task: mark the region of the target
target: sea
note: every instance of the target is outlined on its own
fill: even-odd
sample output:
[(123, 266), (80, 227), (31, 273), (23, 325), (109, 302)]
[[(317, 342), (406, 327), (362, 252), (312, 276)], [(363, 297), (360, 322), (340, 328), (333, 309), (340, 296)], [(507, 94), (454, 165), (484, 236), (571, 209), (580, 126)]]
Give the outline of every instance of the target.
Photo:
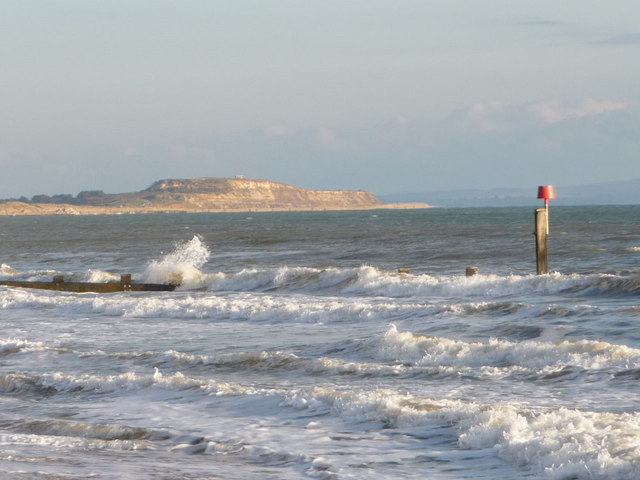
[[(638, 480), (640, 472), (640, 206), (550, 207), (549, 274), (536, 275), (534, 206), (513, 208), (103, 215), (0, 217), (0, 280), (50, 281), (57, 274), (69, 281), (110, 282), (129, 272), (135, 282), (182, 282), (174, 292), (75, 293), (0, 286), (0, 478), (26, 480), (127, 479), (367, 479), (469, 479)], [(469, 266), (477, 266), (478, 275), (466, 276)]]

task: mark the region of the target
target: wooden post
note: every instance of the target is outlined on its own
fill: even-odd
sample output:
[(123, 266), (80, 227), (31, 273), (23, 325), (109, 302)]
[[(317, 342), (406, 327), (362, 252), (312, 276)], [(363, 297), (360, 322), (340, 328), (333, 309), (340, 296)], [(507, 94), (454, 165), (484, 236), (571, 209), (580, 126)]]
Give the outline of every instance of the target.
[(478, 272), (478, 267), (476, 266), (470, 266), (466, 268), (466, 276), (468, 277), (475, 276)]
[(131, 290), (132, 277), (131, 274), (121, 274), (121, 277), (120, 282), (122, 286), (123, 291), (127, 291)]
[(535, 232), (534, 232), (536, 239), (536, 254), (537, 274), (540, 275), (549, 273), (548, 272), (547, 241), (548, 233), (548, 211), (546, 208), (536, 209), (535, 214)]

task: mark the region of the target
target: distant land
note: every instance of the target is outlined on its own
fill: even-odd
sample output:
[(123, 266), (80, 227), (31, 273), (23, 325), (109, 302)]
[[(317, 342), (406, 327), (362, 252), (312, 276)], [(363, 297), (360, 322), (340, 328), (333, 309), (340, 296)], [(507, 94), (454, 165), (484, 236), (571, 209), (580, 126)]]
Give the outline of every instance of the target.
[(98, 190), (81, 192), (76, 196), (64, 194), (50, 196), (37, 194), (30, 200), (25, 198), (6, 200), (0, 203), (0, 215), (6, 215), (109, 214), (167, 212), (227, 212), (313, 210), (354, 210), (428, 208), (427, 204), (420, 202), (386, 203), (379, 200), (370, 192), (359, 190), (311, 190), (268, 180), (237, 178), (193, 178), (189, 179), (168, 179), (156, 181), (148, 188), (139, 192), (108, 194)]
[[(381, 200), (389, 202), (428, 202), (435, 207), (459, 208), (468, 207), (492, 207), (531, 206), (540, 205), (541, 201), (537, 199), (537, 185), (532, 185), (531, 188), (500, 188), (485, 190), (478, 189), (460, 190), (448, 190), (386, 195), (378, 195)], [(555, 186), (557, 199), (551, 200), (552, 205), (574, 206), (587, 205), (623, 205), (640, 204), (640, 179), (633, 179), (624, 181), (606, 182), (580, 186)]]

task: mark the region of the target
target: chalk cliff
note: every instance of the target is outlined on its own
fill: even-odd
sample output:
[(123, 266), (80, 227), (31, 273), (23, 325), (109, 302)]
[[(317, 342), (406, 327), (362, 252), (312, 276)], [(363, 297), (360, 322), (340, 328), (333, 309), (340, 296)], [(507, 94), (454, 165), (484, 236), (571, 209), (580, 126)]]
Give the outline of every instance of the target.
[(157, 181), (144, 191), (130, 193), (83, 195), (81, 204), (40, 204), (16, 202), (0, 203), (0, 215), (90, 214), (107, 213), (124, 213), (133, 212), (140, 213), (161, 211), (169, 212), (272, 211), (301, 210), (351, 210), (389, 208), (428, 208), (425, 203), (388, 204), (381, 202), (370, 192), (358, 190), (311, 190), (273, 181), (238, 178), (195, 178), (193, 179), (167, 179)]

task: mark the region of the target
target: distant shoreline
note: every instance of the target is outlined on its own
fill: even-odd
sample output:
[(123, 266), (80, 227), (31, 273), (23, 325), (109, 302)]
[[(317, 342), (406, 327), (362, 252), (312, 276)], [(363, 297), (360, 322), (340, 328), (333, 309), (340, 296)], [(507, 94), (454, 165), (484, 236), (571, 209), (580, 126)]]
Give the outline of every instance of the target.
[(51, 215), (102, 215), (169, 212), (174, 213), (288, 211), (323, 211), (389, 209), (414, 209), (431, 208), (427, 203), (417, 202), (386, 203), (379, 200), (370, 192), (359, 190), (311, 190), (273, 181), (257, 179), (207, 177), (209, 178), (167, 179), (156, 181), (148, 188), (138, 192), (107, 194), (101, 191), (83, 191), (75, 199), (72, 195), (36, 196), (30, 201), (15, 199), (0, 202), (0, 216)]
[(19, 202), (0, 203), (0, 216), (39, 216), (62, 215), (117, 215), (163, 213), (240, 213), (263, 212), (312, 211), (361, 211), (386, 209), (391, 210), (425, 209), (434, 207), (427, 204), (417, 202), (381, 204), (372, 206), (319, 208), (301, 207), (291, 207), (283, 208), (271, 207), (246, 209), (242, 208), (196, 209), (188, 209), (178, 205), (174, 207), (164, 205), (155, 207), (112, 207), (82, 206), (66, 204), (38, 204)]

